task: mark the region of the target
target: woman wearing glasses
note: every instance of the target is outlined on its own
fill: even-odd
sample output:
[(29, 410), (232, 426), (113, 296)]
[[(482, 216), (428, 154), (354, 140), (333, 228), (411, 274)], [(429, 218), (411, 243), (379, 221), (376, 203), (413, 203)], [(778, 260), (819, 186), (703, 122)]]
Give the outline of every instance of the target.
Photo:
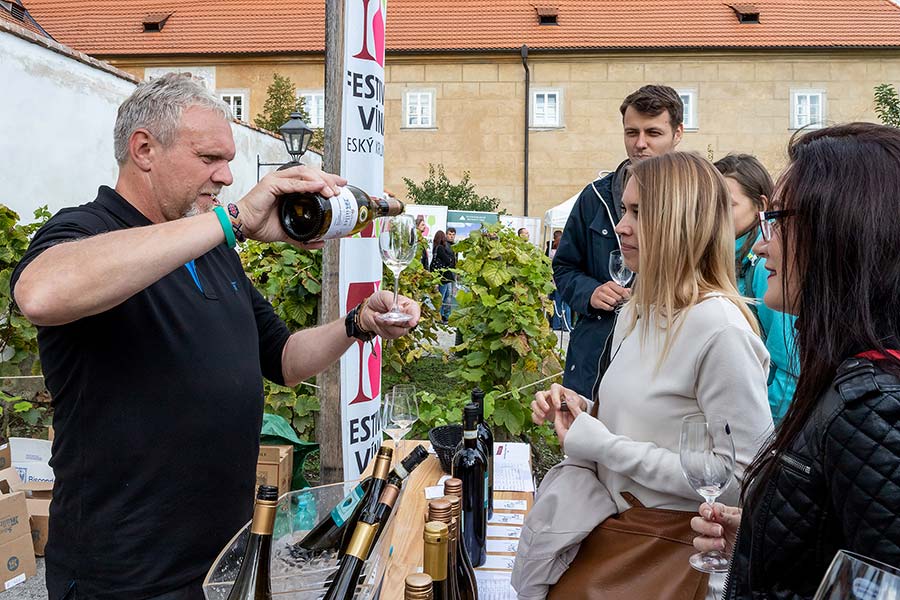
[[(679, 437), (683, 417), (697, 413), (721, 416), (730, 424), (735, 454), (735, 470), (723, 496), (736, 503), (742, 475), (772, 426), (766, 391), (769, 356), (757, 332), (757, 322), (735, 286), (731, 205), (724, 179), (709, 162), (694, 154), (675, 152), (644, 160), (633, 166), (622, 197), (623, 216), (616, 227), (626, 265), (639, 275), (630, 300), (623, 305), (611, 338), (609, 366), (594, 388), (593, 402), (555, 383), (549, 391), (538, 392), (531, 406), (534, 423), (552, 422), (568, 457), (597, 463), (597, 475), (622, 513), (630, 507), (622, 493), (630, 493), (646, 507), (686, 511), (684, 524), (688, 523), (698, 494), (683, 476), (679, 455)], [(709, 581), (714, 588), (722, 583), (714, 578)], [(572, 489), (573, 498), (583, 491)]]
[(760, 334), (770, 355), (771, 360), (768, 383), (768, 399), (775, 425), (779, 424), (787, 410), (795, 389), (797, 376), (796, 355), (794, 348), (794, 317), (768, 308), (763, 302), (763, 297), (768, 287), (768, 271), (764, 268), (765, 260), (756, 255), (752, 249), (760, 237), (758, 214), (766, 209), (774, 187), (773, 181), (766, 169), (755, 157), (745, 154), (731, 154), (713, 164), (723, 175), (730, 192), (735, 230), (735, 264), (738, 290), (743, 296), (757, 300), (750, 307), (760, 326)]
[(796, 393), (780, 428), (748, 470), (742, 495), (743, 512), (735, 507), (700, 505), (701, 517), (693, 518), (696, 548), (724, 550), (733, 554), (724, 598), (811, 598), (837, 550), (846, 548), (895, 566), (900, 560), (900, 298), (900, 129), (865, 123), (855, 123), (809, 132), (791, 143), (790, 164), (777, 185), (774, 210), (760, 214), (763, 239), (755, 249), (766, 261), (770, 285), (764, 299), (770, 308), (796, 314), (800, 370)]

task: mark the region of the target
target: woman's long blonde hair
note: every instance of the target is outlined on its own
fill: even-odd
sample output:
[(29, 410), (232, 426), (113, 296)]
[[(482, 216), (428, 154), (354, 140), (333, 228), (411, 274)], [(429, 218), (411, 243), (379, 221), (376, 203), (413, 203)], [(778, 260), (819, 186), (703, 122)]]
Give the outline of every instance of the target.
[[(639, 250), (639, 276), (632, 292), (632, 302), (635, 309), (631, 329), (636, 328), (640, 315), (654, 314), (659, 324), (665, 323), (665, 341), (658, 365), (663, 362), (675, 340), (681, 325), (679, 317), (689, 308), (701, 301), (710, 293), (718, 294), (734, 303), (754, 331), (759, 334), (758, 324), (736, 286), (734, 266), (734, 229), (729, 192), (723, 177), (712, 164), (694, 153), (672, 152), (642, 161), (631, 168), (631, 176), (638, 188), (639, 204), (638, 232)], [(649, 318), (641, 321), (641, 336), (644, 341), (651, 335)]]

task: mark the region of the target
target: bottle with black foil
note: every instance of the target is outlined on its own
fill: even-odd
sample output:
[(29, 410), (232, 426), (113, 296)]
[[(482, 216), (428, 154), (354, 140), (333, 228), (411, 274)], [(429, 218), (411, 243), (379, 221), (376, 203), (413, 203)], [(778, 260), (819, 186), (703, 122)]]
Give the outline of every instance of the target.
[(478, 439), (478, 407), (471, 403), (464, 407), (464, 433), (462, 446), (453, 458), (452, 477), (462, 480), (463, 484), (462, 507), (463, 535), (467, 552), (474, 567), (480, 567), (486, 560), (487, 496), (487, 459), (479, 448)]
[(423, 535), (424, 541), (424, 572), (433, 579), (433, 600), (450, 600), (447, 566), (448, 541), (449, 531), (448, 527), (445, 523), (434, 521), (426, 523)]
[(310, 192), (286, 194), (279, 196), (279, 216), (282, 227), (289, 237), (301, 242), (310, 242), (349, 236), (361, 231), (377, 217), (400, 215), (404, 209), (403, 203), (393, 198), (374, 198), (355, 186), (345, 185), (337, 190), (338, 194), (329, 198)]
[(425, 573), (415, 573), (407, 576), (405, 582), (404, 600), (433, 600), (433, 581), (430, 576)]
[[(376, 507), (366, 510), (355, 527), (345, 554), (341, 558), (338, 569), (331, 582), (325, 595), (322, 600), (352, 600), (355, 594), (359, 579), (366, 561), (369, 557), (375, 544), (376, 534), (383, 524), (379, 522), (378, 513), (389, 515), (399, 495), (400, 489), (396, 486), (391, 484), (385, 486)], [(385, 506), (386, 510), (380, 507)]]
[(457, 524), (452, 515), (452, 510), (450, 502), (442, 497), (429, 501), (428, 508), (427, 522), (436, 521), (444, 523), (448, 526), (448, 538), (447, 561), (448, 596), (449, 600), (460, 600), (461, 597), (457, 579), (455, 575), (457, 570), (457, 557), (456, 550), (458, 541), (457, 534)]
[(482, 446), (482, 450), (485, 454), (488, 462), (488, 469), (487, 473), (488, 481), (488, 494), (487, 498), (488, 506), (488, 519), (492, 518), (493, 514), (493, 495), (494, 463), (493, 448), (494, 438), (491, 430), (485, 422), (484, 413), (484, 393), (480, 388), (476, 387), (471, 391), (471, 401), (479, 407), (478, 439)]
[(278, 487), (265, 485), (259, 487), (250, 530), (250, 535), (237, 578), (226, 600), (271, 600), (270, 566), (271, 544), (278, 499)]
[(353, 525), (358, 521), (364, 508), (371, 503), (372, 497), (377, 502), (389, 473), (393, 452), (391, 448), (382, 446), (376, 456), (373, 475), (365, 479), (337, 504), (333, 510), (323, 519), (301, 540), (295, 544), (291, 552), (295, 554), (305, 551), (345, 550), (349, 543)]
[(478, 600), (478, 594), (477, 579), (468, 554), (462, 532), (462, 518), (461, 507), (462, 485), (461, 479), (451, 478), (444, 482), (445, 499), (451, 504), (451, 514), (456, 523), (457, 531), (457, 548), (456, 575), (461, 600)]

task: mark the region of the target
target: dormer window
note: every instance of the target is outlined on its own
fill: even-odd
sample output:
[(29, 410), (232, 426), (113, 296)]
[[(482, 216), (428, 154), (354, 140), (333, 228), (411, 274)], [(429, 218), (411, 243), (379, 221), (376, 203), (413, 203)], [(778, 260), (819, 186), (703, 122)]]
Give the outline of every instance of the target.
[(558, 25), (558, 7), (546, 5), (536, 6), (535, 7), (540, 25)]
[(729, 6), (735, 13), (740, 24), (760, 24), (760, 10), (753, 4), (734, 4)]
[(14, 19), (25, 22), (26, 18), (26, 12), (23, 6), (19, 5), (16, 1), (0, 1), (0, 6), (8, 11)]
[(145, 16), (142, 22), (144, 32), (157, 32), (161, 31), (168, 19), (173, 13), (156, 13)]

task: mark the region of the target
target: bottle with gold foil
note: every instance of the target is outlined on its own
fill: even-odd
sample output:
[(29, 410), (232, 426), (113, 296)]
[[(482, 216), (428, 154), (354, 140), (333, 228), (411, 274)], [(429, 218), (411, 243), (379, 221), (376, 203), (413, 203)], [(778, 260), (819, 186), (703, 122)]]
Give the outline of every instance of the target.
[(278, 499), (278, 490), (276, 486), (259, 486), (247, 547), (241, 563), (240, 571), (228, 596), (227, 600), (271, 600), (270, 566), (271, 544)]
[(338, 194), (329, 198), (313, 192), (291, 193), (279, 196), (279, 214), (282, 227), (289, 237), (302, 242), (309, 242), (350, 236), (361, 231), (377, 217), (400, 215), (404, 209), (403, 203), (393, 198), (374, 198), (355, 186), (347, 185), (337, 189)]
[(460, 591), (458, 585), (458, 581), (455, 575), (457, 568), (457, 542), (458, 538), (457, 523), (452, 516), (452, 510), (450, 502), (443, 498), (438, 498), (429, 502), (427, 520), (445, 523), (448, 527), (448, 549), (447, 562), (448, 584), (449, 600), (460, 600)]
[(360, 482), (347, 496), (343, 498), (327, 516), (314, 526), (312, 530), (291, 549), (291, 553), (298, 556), (304, 551), (346, 550), (353, 527), (360, 517), (364, 508), (373, 494), (373, 488), (377, 488), (377, 493), (374, 497), (377, 502), (389, 471), (393, 452), (391, 448), (382, 446), (376, 456), (373, 475)]
[(348, 547), (352, 533), (352, 524), (359, 520), (362, 515), (368, 512), (373, 512), (378, 504), (390, 474), (393, 451), (390, 447), (382, 446), (377, 453), (373, 467), (372, 482), (363, 500), (352, 518), (351, 526), (345, 529), (339, 555), (343, 555)]
[(424, 573), (415, 573), (407, 576), (405, 583), (405, 589), (404, 600), (433, 600), (433, 582), (430, 576)]
[(378, 505), (373, 509), (365, 511), (355, 527), (345, 554), (341, 558), (337, 572), (331, 582), (325, 595), (322, 600), (352, 600), (355, 594), (363, 568), (371, 553), (380, 524), (378, 518), (378, 514), (384, 512), (383, 505), (392, 508), (399, 494), (399, 488), (393, 485), (387, 485), (382, 493)]
[(426, 522), (424, 533), (424, 572), (432, 577), (433, 583), (433, 594), (434, 600), (450, 600), (447, 567), (447, 561), (449, 529), (445, 523), (434, 521)]
[(477, 579), (465, 547), (465, 542), (461, 532), (462, 521), (461, 516), (462, 481), (453, 477), (444, 482), (445, 499), (451, 504), (451, 514), (456, 522), (458, 531), (456, 548), (457, 552), (456, 569), (455, 575), (460, 593), (461, 600), (478, 600), (478, 594)]

